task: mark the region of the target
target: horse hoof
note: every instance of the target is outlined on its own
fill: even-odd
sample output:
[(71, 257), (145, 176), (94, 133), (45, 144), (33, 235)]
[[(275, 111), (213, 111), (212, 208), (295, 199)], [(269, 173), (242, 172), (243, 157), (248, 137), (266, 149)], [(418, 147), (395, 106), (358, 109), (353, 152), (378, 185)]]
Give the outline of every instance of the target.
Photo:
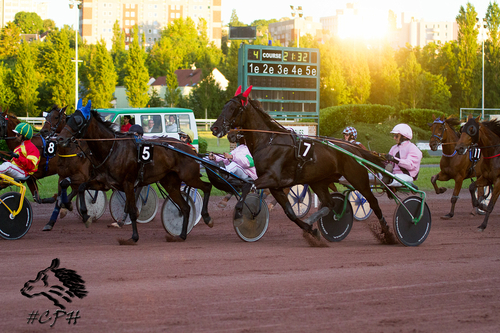
[(119, 244), (122, 245), (135, 245), (138, 243), (135, 240), (131, 239), (126, 239), (128, 240), (122, 239), (118, 239)]
[(244, 221), (243, 217), (239, 217), (241, 218), (236, 218), (233, 220), (233, 224), (235, 228), (240, 227), (242, 225)]
[(478, 208), (477, 210), (477, 214), (482, 215), (486, 215), (486, 211), (483, 210)]
[(205, 220), (206, 225), (210, 228), (213, 228), (214, 224), (213, 220), (211, 217), (210, 219), (207, 223)]
[(484, 227), (483, 229), (480, 225), (480, 227), (478, 227), (477, 231), (479, 232), (483, 232), (484, 231)]
[(65, 217), (67, 215), (68, 211), (69, 210), (65, 208), (61, 208), (59, 215), (59, 216), (61, 219)]
[(44, 226), (42, 230), (43, 231), (51, 231), (53, 228), (53, 226), (49, 224), (48, 224)]
[(123, 226), (119, 224), (121, 223), (114, 222), (112, 223), (107, 225), (108, 228), (120, 228)]
[(167, 242), (184, 242), (185, 240), (178, 236), (173, 236), (169, 234), (168, 233), (165, 237)]
[(303, 230), (303, 236), (307, 243), (312, 247), (330, 247), (319, 237), (318, 239), (319, 233), (318, 229), (313, 229), (315, 230), (309, 231)]
[(453, 216), (449, 214), (448, 214), (444, 216), (439, 217), (444, 220), (448, 220), (452, 218)]
[(89, 228), (91, 226), (92, 222), (92, 218), (90, 216), (85, 223), (86, 228)]

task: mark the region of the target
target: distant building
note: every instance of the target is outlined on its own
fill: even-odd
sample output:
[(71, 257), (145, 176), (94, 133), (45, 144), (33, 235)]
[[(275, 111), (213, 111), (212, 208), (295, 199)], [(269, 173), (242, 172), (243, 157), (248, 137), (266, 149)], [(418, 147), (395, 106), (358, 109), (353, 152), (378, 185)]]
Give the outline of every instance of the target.
[(401, 13), (401, 28), (391, 35), (390, 43), (394, 48), (404, 47), (407, 43), (414, 47), (423, 47), (428, 44), (433, 42), (437, 44), (443, 44), (458, 39), (458, 26), (456, 22), (436, 21), (428, 22), (423, 19), (420, 20), (408, 13)]
[[(194, 68), (192, 69), (176, 70), (175, 73), (177, 76), (179, 90), (180, 89), (183, 96), (189, 95), (194, 87), (201, 81), (202, 70)], [(166, 76), (161, 76), (156, 79), (152, 78), (148, 83), (150, 86), (149, 92), (150, 96), (153, 88), (156, 90), (161, 100), (164, 101), (165, 92), (167, 87), (166, 84)], [(126, 87), (120, 86), (115, 89), (116, 108), (130, 108), (126, 94)], [(215, 80), (224, 91), (228, 85), (228, 81), (218, 69), (214, 68), (212, 74)]]
[(5, 27), (8, 22), (13, 22), (15, 18), (15, 14), (22, 11), (27, 12), (35, 12), (44, 20), (48, 18), (48, 2), (36, 2), (32, 0), (0, 0), (0, 28)]
[(269, 31), (273, 39), (278, 40), (284, 46), (288, 46), (290, 42), (297, 40), (298, 36), (304, 36), (308, 34), (312, 35), (316, 40), (321, 41), (323, 37), (322, 28), (323, 30), (321, 23), (312, 21), (312, 17), (307, 17), (304, 19), (300, 18), (296, 18), (279, 22), (271, 23), (268, 26)]
[(206, 20), (208, 29), (207, 33), (209, 40), (220, 48), (221, 42), (221, 0), (165, 0), (161, 1), (155, 0), (83, 0), (83, 7), (80, 11), (80, 23), (79, 30), (82, 38), (91, 44), (96, 44), (99, 40), (104, 39), (108, 48), (112, 46), (113, 26), (117, 20), (126, 35), (126, 45), (131, 41), (131, 29), (137, 24), (139, 28), (139, 39), (144, 32), (146, 46), (151, 46), (161, 38), (161, 30), (174, 20), (181, 18), (185, 19), (189, 17), (197, 24), (200, 17)]

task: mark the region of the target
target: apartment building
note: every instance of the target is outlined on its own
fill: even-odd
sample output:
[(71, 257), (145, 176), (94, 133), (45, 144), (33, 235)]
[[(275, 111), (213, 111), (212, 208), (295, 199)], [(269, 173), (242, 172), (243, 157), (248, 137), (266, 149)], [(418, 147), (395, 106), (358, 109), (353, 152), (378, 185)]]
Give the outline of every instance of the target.
[(44, 2), (36, 2), (32, 0), (0, 0), (0, 27), (2, 28), (9, 22), (14, 21), (15, 14), (22, 11), (27, 12), (35, 12), (44, 20), (48, 18), (48, 3)]
[(94, 44), (102, 39), (106, 41), (107, 48), (111, 48), (113, 33), (113, 26), (117, 20), (120, 26), (127, 34), (126, 43), (130, 42), (131, 29), (137, 24), (140, 29), (139, 35), (145, 34), (145, 46), (151, 46), (161, 38), (161, 30), (174, 20), (180, 18), (190, 18), (197, 24), (200, 17), (206, 20), (208, 29), (207, 33), (209, 40), (220, 48), (221, 42), (221, 0), (83, 0), (83, 5), (80, 11), (80, 35), (89, 43)]
[(288, 46), (291, 41), (296, 41), (299, 36), (304, 36), (308, 34), (312, 35), (317, 40), (321, 41), (323, 36), (322, 31), (322, 25), (318, 22), (313, 22), (313, 17), (307, 17), (304, 19), (300, 18), (296, 18), (279, 22), (271, 23), (268, 25), (269, 32), (274, 39), (280, 41), (281, 45)]

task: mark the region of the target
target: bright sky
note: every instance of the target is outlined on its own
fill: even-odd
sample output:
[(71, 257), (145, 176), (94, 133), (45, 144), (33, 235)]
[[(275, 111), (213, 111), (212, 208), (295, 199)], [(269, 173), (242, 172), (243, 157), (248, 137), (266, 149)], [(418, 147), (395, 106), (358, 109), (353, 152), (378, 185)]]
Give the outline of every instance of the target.
[[(309, 0), (305, 1), (295, 0), (252, 0), (248, 1), (236, 0), (222, 0), (222, 20), (224, 24), (229, 23), (232, 11), (234, 8), (240, 21), (246, 24), (258, 19), (269, 19), (285, 17), (291, 17), (290, 5), (303, 7), (304, 16), (312, 16), (315, 22), (319, 22), (320, 17), (332, 16), (336, 14), (336, 9), (343, 9), (348, 1), (343, 2), (328, 0)], [(460, 6), (466, 7), (468, 1), (464, 0), (357, 0), (358, 7), (370, 10), (386, 12), (390, 9), (396, 13), (399, 22), (401, 12), (413, 13), (417, 18), (423, 18), (427, 21), (453, 21), (459, 12)], [(58, 27), (62, 27), (64, 24), (73, 25), (76, 20), (75, 10), (69, 10), (69, 0), (40, 0), (49, 3), (49, 18), (53, 19)], [(484, 17), (490, 0), (470, 0), (480, 17)]]

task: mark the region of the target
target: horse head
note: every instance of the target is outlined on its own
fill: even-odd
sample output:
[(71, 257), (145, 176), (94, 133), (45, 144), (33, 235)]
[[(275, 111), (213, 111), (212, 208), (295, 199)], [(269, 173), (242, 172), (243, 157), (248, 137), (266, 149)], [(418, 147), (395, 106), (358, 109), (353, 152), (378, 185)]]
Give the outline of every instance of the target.
[(1, 112), (0, 115), (0, 139), (5, 139), (8, 135), (7, 136), (8, 130), (8, 119), (7, 112)]
[(84, 281), (81, 278), (75, 271), (63, 268), (58, 268), (60, 262), (58, 258), (55, 258), (49, 267), (39, 272), (34, 280), (30, 280), (26, 282), (21, 290), (21, 294), (29, 298), (32, 298), (36, 296), (44, 296), (53, 301), (55, 306), (65, 309), (65, 306), (60, 303), (63, 299), (67, 302), (72, 302), (71, 298), (75, 297), (84, 298), (88, 293), (85, 289)]
[(221, 113), (214, 124), (210, 127), (213, 135), (219, 138), (224, 136), (232, 129), (241, 126), (242, 118), (242, 113), (248, 106), (248, 96), (251, 92), (252, 86), (249, 87), (245, 92), (241, 93), (241, 85), (236, 92), (234, 97), (225, 104)]
[(53, 136), (57, 133), (60, 133), (66, 124), (66, 112), (67, 106), (61, 109), (59, 109), (57, 105), (54, 105), (49, 113), (44, 112), (45, 122), (41, 130), (40, 129), (40, 134), (45, 138)]
[(480, 115), (476, 118), (469, 116), (467, 123), (462, 127), (461, 135), (459, 140), (455, 148), (457, 152), (461, 155), (465, 154), (468, 148), (473, 145), (477, 144), (479, 140), (480, 122), (479, 123)]
[(437, 151), (438, 147), (442, 144), (443, 140), (443, 138), (446, 128), (445, 119), (441, 119), (441, 117), (437, 117), (437, 119), (434, 114), (433, 117), (433, 123), (427, 124), (431, 127), (432, 135), (429, 141), (429, 145), (432, 151)]
[(81, 138), (84, 136), (91, 121), (92, 117), (90, 110), (91, 108), (91, 104), (90, 99), (85, 107), (81, 107), (81, 102), (79, 102), (77, 109), (73, 115), (66, 119), (66, 124), (61, 131), (58, 137), (58, 144), (64, 147), (68, 147), (69, 143)]

